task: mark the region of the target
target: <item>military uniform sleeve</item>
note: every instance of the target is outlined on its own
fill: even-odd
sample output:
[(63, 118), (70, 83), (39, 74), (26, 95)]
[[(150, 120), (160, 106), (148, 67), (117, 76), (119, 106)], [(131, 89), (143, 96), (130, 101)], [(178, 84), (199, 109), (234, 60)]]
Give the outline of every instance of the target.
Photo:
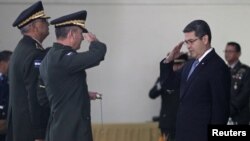
[[(37, 96), (39, 104), (43, 107), (50, 108), (48, 97), (46, 92), (45, 85), (42, 79), (40, 74), (39, 73), (37, 88)], [(45, 50), (43, 55), (42, 56), (42, 58), (44, 58), (43, 56), (45, 56), (47, 53), (51, 48), (52, 47), (47, 47)], [(40, 73), (40, 70), (39, 71)]]
[(173, 62), (168, 63), (164, 63), (164, 58), (160, 63), (160, 81), (164, 81), (170, 76), (174, 73), (172, 67), (173, 69)]
[(39, 104), (43, 107), (47, 107), (48, 108), (50, 107), (48, 98), (46, 92), (45, 85), (41, 77), (39, 76), (41, 75), (39, 75), (37, 87), (37, 96)]
[(155, 81), (155, 85), (150, 89), (149, 96), (150, 98), (154, 99), (161, 95), (162, 93), (163, 95), (165, 90), (166, 91), (169, 86), (166, 82), (167, 82), (172, 83), (172, 81), (170, 82), (170, 79), (168, 79), (174, 75), (173, 68), (172, 70), (173, 66), (173, 62), (168, 63), (164, 63), (165, 57), (160, 63), (160, 75), (156, 82)]
[(183, 69), (181, 69), (175, 72), (173, 70), (173, 61), (169, 63), (164, 63), (164, 61), (163, 59), (160, 63), (160, 76), (159, 80), (161, 83), (161, 84), (163, 91), (170, 90), (179, 89), (180, 85), (181, 75)]
[(163, 93), (161, 84), (159, 80), (159, 78), (158, 78), (153, 87), (150, 89), (149, 93), (149, 97), (153, 99), (154, 99), (161, 95), (161, 93)]
[(67, 68), (70, 73), (74, 73), (75, 72), (93, 67), (99, 65), (99, 63), (103, 60), (106, 53), (106, 46), (105, 44), (98, 41), (94, 41), (90, 43), (90, 46), (88, 51), (80, 53), (72, 53), (70, 52), (65, 54), (62, 61), (63, 65)]
[(24, 76), (23, 76), (27, 93), (28, 100), (29, 112), (33, 129), (34, 129), (34, 135), (35, 139), (43, 139), (45, 138), (45, 134), (48, 118), (48, 109), (44, 108), (41, 106), (39, 104), (37, 97), (37, 88), (39, 72), (39, 68), (41, 61), (41, 56), (39, 56), (39, 52), (37, 52), (33, 54), (29, 55), (25, 61), (26, 62), (24, 70)]

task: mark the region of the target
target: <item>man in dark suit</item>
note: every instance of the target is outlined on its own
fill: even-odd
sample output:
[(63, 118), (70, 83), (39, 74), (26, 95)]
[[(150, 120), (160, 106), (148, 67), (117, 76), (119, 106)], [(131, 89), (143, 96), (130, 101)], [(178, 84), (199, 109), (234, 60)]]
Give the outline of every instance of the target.
[(49, 33), (48, 23), (46, 19), (50, 18), (46, 16), (44, 12), (43, 6), (41, 1), (38, 1), (23, 11), (21, 13), (17, 18), (13, 24), (13, 26), (19, 28), (23, 37), (19, 42), (14, 51), (11, 58), (10, 63), (9, 79), (10, 83), (10, 93), (8, 119), (8, 124), (7, 141), (42, 141), (45, 137), (45, 133), (48, 119), (49, 109), (43, 107), (38, 103), (37, 94), (37, 85), (39, 73), (39, 68), (41, 61), (44, 56), (45, 52), (42, 46), (42, 43)]
[[(92, 141), (91, 121), (90, 112), (90, 100), (97, 97), (97, 93), (89, 93), (86, 78), (86, 69), (96, 66), (103, 60), (106, 53), (106, 45), (97, 40), (94, 34), (88, 32), (85, 27), (85, 23), (87, 12), (85, 11), (80, 11), (56, 19), (50, 22), (55, 28), (57, 41), (53, 45), (42, 62), (40, 69), (41, 76), (44, 82), (51, 108), (50, 118), (49, 120), (46, 138), (47, 141)], [(83, 40), (90, 42), (89, 51), (79, 53), (75, 51), (79, 49)]]
[(9, 95), (9, 89), (8, 78), (7, 78), (9, 62), (12, 52), (10, 51), (5, 50), (0, 52), (0, 141), (5, 141), (6, 132), (7, 128), (7, 115)]
[[(230, 72), (224, 61), (216, 54), (215, 49), (211, 47), (211, 32), (208, 24), (202, 20), (195, 20), (188, 24), (184, 29), (185, 41), (180, 42), (171, 52), (161, 64), (161, 77), (166, 82), (166, 86), (169, 90), (170, 88), (176, 86), (180, 87), (180, 102), (177, 115), (176, 128), (176, 141), (208, 141), (208, 124), (226, 124), (229, 116), (230, 86)], [(179, 55), (181, 48), (184, 43), (186, 44), (191, 57), (194, 58), (187, 63), (180, 72), (174, 72), (172, 68), (174, 59)]]
[[(161, 131), (161, 138), (163, 138), (168, 141), (171, 141), (175, 139), (175, 128), (177, 111), (179, 103), (179, 90), (178, 88), (172, 89), (165, 89), (167, 88), (162, 86), (164, 86), (164, 82), (161, 82), (162, 79), (159, 77), (156, 82), (154, 86), (151, 89), (149, 93), (149, 97), (153, 99), (154, 99), (160, 96), (161, 98), (161, 106), (159, 118), (159, 127)], [(174, 71), (178, 71), (179, 70), (183, 67), (185, 63), (188, 59), (188, 55), (186, 53), (182, 53), (178, 58), (174, 60), (173, 69)]]
[(241, 48), (239, 44), (235, 42), (228, 42), (226, 46), (225, 53), (225, 58), (231, 70), (232, 81), (231, 86), (231, 92), (230, 113), (230, 117), (231, 117), (234, 124), (239, 124), (248, 125), (250, 121), (249, 99), (250, 95), (250, 70), (248, 66), (240, 62), (239, 58), (241, 54)]

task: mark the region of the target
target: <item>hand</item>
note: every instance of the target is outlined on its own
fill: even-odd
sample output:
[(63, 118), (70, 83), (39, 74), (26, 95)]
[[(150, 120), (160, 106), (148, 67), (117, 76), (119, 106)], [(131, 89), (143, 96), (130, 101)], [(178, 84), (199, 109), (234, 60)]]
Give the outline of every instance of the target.
[(184, 41), (181, 42), (173, 48), (173, 50), (169, 53), (168, 53), (164, 62), (168, 63), (172, 61), (180, 56), (180, 51), (182, 47), (182, 46), (184, 43)]
[(102, 97), (102, 95), (96, 92), (89, 92), (89, 96), (91, 100), (101, 99)]
[(83, 33), (83, 36), (84, 40), (88, 41), (89, 42), (96, 41), (97, 40), (96, 36), (92, 33), (88, 32), (90, 33)]

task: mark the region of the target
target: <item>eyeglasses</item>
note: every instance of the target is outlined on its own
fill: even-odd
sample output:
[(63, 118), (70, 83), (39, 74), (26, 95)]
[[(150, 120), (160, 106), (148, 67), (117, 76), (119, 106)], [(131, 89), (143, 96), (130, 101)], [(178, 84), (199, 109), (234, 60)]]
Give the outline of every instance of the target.
[(195, 38), (197, 39), (192, 39), (186, 40), (183, 42), (187, 45), (191, 45), (200, 38)]

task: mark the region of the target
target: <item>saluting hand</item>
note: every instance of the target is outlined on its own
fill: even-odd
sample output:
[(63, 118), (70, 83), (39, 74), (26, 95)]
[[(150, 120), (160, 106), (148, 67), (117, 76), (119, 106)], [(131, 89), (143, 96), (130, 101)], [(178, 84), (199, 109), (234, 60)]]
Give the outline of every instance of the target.
[(180, 56), (180, 51), (182, 47), (182, 46), (184, 43), (184, 41), (180, 41), (182, 42), (178, 43), (178, 45), (176, 45), (170, 53), (168, 53), (164, 62), (168, 63), (172, 61)]
[(97, 39), (95, 35), (93, 33), (89, 32), (87, 33), (83, 33), (83, 36), (84, 40), (88, 41), (89, 42), (96, 41)]

